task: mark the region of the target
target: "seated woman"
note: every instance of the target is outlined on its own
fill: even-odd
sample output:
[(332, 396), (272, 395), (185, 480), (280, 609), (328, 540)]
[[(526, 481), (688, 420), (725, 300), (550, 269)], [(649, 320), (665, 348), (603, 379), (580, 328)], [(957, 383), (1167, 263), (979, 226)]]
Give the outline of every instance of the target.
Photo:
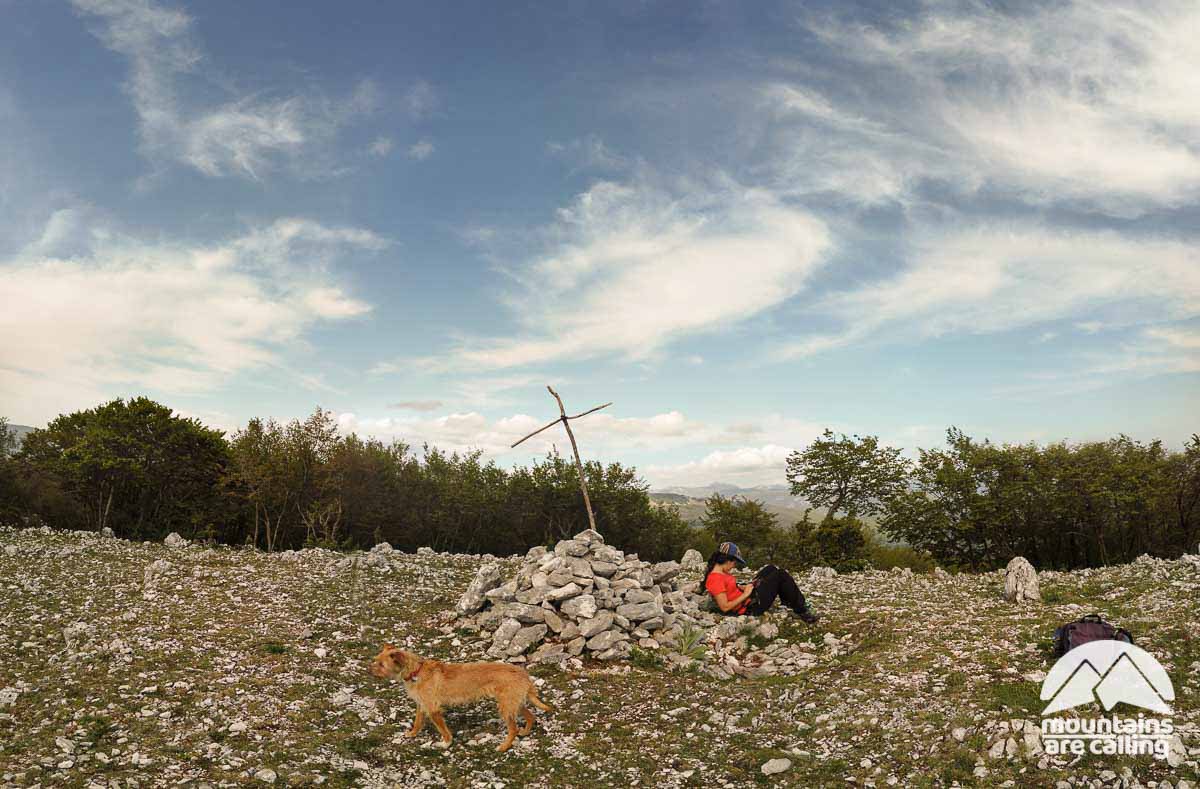
[(739, 588), (731, 572), (735, 566), (742, 566), (746, 564), (736, 544), (724, 541), (709, 558), (702, 585), (722, 613), (729, 615), (760, 615), (770, 609), (777, 598), (790, 610), (805, 622), (811, 624), (820, 618), (811, 611), (791, 574), (773, 565), (767, 565), (761, 569), (751, 584), (743, 590)]

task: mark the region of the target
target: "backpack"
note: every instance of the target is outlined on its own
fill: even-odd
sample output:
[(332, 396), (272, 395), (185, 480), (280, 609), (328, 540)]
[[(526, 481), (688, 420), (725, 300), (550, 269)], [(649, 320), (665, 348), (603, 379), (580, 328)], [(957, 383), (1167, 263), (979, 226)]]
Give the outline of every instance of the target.
[(1056, 657), (1061, 657), (1071, 650), (1086, 643), (1099, 640), (1118, 640), (1133, 644), (1131, 633), (1123, 628), (1118, 628), (1103, 620), (1099, 614), (1090, 614), (1056, 629), (1054, 637), (1054, 650)]

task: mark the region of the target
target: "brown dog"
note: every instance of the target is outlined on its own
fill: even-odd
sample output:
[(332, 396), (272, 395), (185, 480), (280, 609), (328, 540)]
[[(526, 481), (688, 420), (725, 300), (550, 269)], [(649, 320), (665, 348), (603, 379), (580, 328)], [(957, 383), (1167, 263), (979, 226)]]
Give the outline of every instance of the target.
[[(507, 725), (507, 738), (497, 749), (502, 752), (509, 749), (517, 735), (526, 736), (532, 729), (535, 717), (525, 704), (531, 703), (544, 711), (552, 710), (537, 697), (536, 690), (527, 672), (522, 668), (504, 663), (486, 662), (451, 664), (424, 658), (386, 643), (373, 661), (369, 670), (374, 676), (385, 679), (400, 676), (407, 692), (417, 705), (416, 717), (407, 737), (414, 737), (424, 728), (426, 715), (432, 720), (447, 746), (453, 738), (441, 714), (442, 707), (461, 704), (489, 697), (497, 701), (501, 717)], [(525, 724), (519, 731), (515, 721), (518, 713), (524, 714)]]

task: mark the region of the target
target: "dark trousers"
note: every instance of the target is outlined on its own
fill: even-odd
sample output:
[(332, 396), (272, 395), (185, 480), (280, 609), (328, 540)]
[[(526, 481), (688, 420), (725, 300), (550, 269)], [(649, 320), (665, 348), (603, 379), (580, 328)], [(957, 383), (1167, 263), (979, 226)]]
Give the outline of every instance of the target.
[(806, 604), (804, 597), (790, 573), (772, 565), (767, 565), (760, 571), (761, 579), (749, 602), (745, 613), (758, 616), (770, 609), (777, 599), (797, 613), (805, 612)]

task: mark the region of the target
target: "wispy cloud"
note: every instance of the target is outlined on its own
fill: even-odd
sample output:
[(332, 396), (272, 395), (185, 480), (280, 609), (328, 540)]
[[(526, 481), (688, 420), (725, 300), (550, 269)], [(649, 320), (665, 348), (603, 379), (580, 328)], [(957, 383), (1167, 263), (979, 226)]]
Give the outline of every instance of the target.
[(395, 142), (389, 137), (381, 136), (374, 139), (368, 148), (368, 152), (374, 156), (382, 158), (388, 156), (395, 147)]
[[(7, 340), (0, 354), (0, 392), (46, 395), (45, 408), (76, 407), (86, 397), (137, 387), (175, 393), (205, 391), (218, 387), (238, 372), (268, 366), (287, 370), (286, 346), (301, 342), (306, 331), (319, 322), (343, 320), (368, 313), (370, 305), (347, 292), (330, 265), (352, 251), (381, 249), (385, 241), (368, 231), (356, 228), (332, 227), (303, 219), (286, 219), (253, 228), (242, 235), (217, 244), (187, 244), (128, 237), (88, 217), (89, 229), (54, 230), (59, 243), (44, 235), (16, 258), (0, 262), (0, 290), (23, 295), (8, 302), (0, 315), (0, 331)], [(78, 250), (78, 239), (87, 239), (87, 248), (67, 255), (63, 250)], [(60, 213), (47, 226), (64, 222)]]
[(629, 170), (632, 164), (630, 160), (609, 148), (598, 135), (592, 134), (585, 137), (563, 142), (552, 141), (546, 144), (548, 153), (569, 163), (573, 173), (585, 170), (612, 173)]
[(644, 360), (678, 338), (729, 326), (776, 306), (800, 291), (810, 274), (823, 262), (833, 243), (825, 224), (805, 211), (784, 204), (768, 194), (731, 185), (672, 194), (644, 183), (600, 182), (559, 211), (558, 221), (545, 231), (551, 251), (510, 272), (520, 285), (507, 299), (526, 327), (521, 335), (503, 340), (467, 342), (453, 356), (459, 364), (488, 368), (516, 367), (570, 357), (583, 358), (609, 354)]
[(1178, 321), (1200, 316), (1200, 252), (1195, 245), (1175, 240), (1129, 238), (1110, 231), (1068, 231), (1035, 224), (986, 225), (934, 234), (916, 242), (911, 263), (897, 275), (826, 296), (817, 308), (843, 322), (842, 333), (797, 339), (781, 350), (784, 357), (804, 356), (857, 341), (884, 336), (889, 340), (915, 340), (949, 334), (973, 334), (997, 332), (1061, 320), (1083, 320), (1082, 326), (1134, 327), (1170, 320)]
[(309, 175), (322, 169), (314, 160), (313, 149), (331, 141), (340, 127), (374, 110), (379, 104), (378, 90), (370, 80), (361, 81), (344, 100), (334, 101), (319, 95), (294, 95), (278, 98), (248, 93), (217, 104), (197, 99), (186, 89), (185, 77), (202, 76), (206, 55), (192, 35), (192, 20), (185, 12), (147, 0), (71, 0), (81, 16), (99, 21), (94, 33), (110, 49), (130, 60), (130, 76), (126, 87), (139, 118), (142, 151), (154, 163), (180, 162), (212, 177), (235, 175), (258, 179), (284, 161)]
[(402, 101), (405, 112), (414, 120), (424, 120), (436, 114), (441, 106), (441, 98), (437, 91), (428, 81), (419, 80), (414, 83), (404, 92)]
[(419, 161), (423, 161), (432, 156), (436, 149), (434, 143), (426, 138), (415, 143), (409, 147), (407, 153), (410, 158)]
[(444, 405), (443, 401), (437, 400), (415, 400), (413, 401), (402, 401), (389, 404), (388, 408), (403, 410), (420, 411), (434, 411), (440, 409)]
[(1193, 144), (1200, 126), (1200, 109), (1192, 98), (1200, 91), (1200, 55), (1193, 43), (1200, 10), (1192, 1), (1154, 0), (1134, 6), (1115, 2), (1072, 2), (1003, 8), (976, 3), (954, 4), (926, 2), (911, 23), (873, 26), (812, 17), (806, 23), (840, 57), (870, 69), (879, 79), (877, 92), (864, 80), (864, 90), (848, 109), (798, 89), (776, 88), (778, 104), (824, 121), (864, 140), (864, 157), (882, 164), (881, 181), (900, 188), (896, 180), (940, 179), (970, 190), (986, 184), (1009, 191), (1034, 204), (1072, 201), (1119, 215), (1137, 215), (1155, 206), (1178, 206), (1200, 195), (1200, 152)]

